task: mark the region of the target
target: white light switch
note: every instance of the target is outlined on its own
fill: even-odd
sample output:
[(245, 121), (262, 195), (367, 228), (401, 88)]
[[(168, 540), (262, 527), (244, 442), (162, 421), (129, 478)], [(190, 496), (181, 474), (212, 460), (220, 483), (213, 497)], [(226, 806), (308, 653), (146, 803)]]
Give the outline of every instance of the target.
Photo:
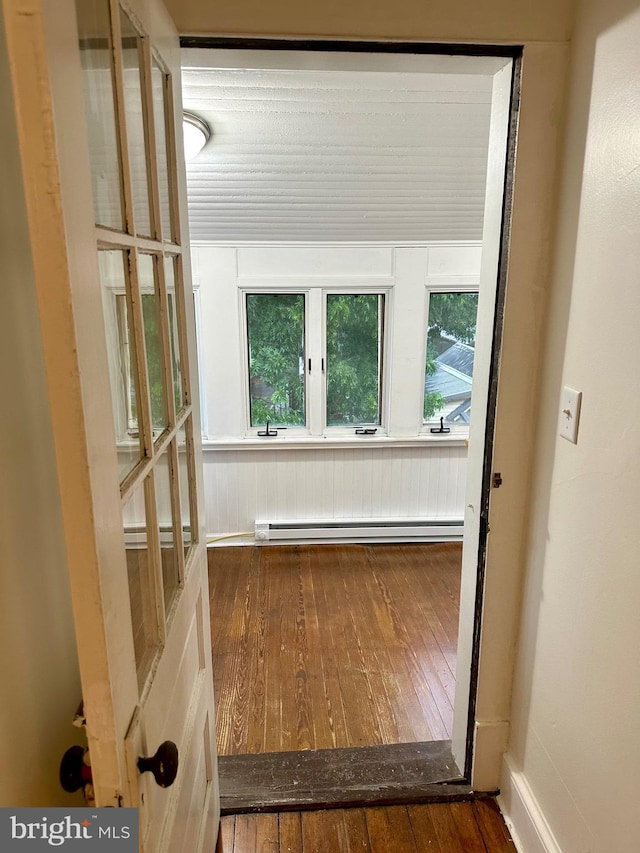
[(577, 443), (578, 428), (580, 415), (582, 393), (566, 386), (565, 386), (562, 393), (560, 419), (559, 435), (571, 442)]

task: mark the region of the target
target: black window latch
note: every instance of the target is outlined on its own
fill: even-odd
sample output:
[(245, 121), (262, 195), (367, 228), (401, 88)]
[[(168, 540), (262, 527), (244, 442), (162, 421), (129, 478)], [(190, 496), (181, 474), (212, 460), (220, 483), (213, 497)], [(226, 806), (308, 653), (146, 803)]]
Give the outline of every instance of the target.
[(430, 428), (430, 432), (440, 434), (446, 433), (450, 433), (450, 428), (444, 426), (444, 421), (443, 417), (440, 417), (440, 427), (434, 427)]
[(273, 437), (278, 435), (278, 429), (270, 429), (270, 420), (266, 420), (266, 429), (257, 432), (257, 435), (261, 437)]

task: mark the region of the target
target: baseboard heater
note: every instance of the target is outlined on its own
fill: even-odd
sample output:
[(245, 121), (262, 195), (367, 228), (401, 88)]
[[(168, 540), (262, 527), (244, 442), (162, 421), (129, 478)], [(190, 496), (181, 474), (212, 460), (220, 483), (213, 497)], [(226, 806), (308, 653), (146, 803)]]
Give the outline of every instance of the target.
[(459, 519), (412, 519), (408, 520), (390, 519), (345, 519), (341, 520), (323, 520), (255, 521), (255, 544), (273, 544), (287, 542), (343, 542), (347, 541), (370, 542), (405, 542), (458, 541), (463, 537), (463, 522)]

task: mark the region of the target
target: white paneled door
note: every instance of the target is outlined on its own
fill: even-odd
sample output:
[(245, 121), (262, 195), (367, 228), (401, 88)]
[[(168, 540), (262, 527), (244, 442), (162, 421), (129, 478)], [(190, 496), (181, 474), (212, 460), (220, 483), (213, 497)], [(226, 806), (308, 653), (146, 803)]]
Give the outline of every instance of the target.
[[(134, 806), (140, 809), (141, 848), (149, 853), (213, 850), (217, 830), (218, 808), (201, 459), (193, 301), (190, 276), (181, 129), (179, 44), (172, 22), (156, 0), (2, 0), (21, 148), (25, 190), (58, 471), (88, 739), (97, 806)], [(158, 755), (155, 773), (138, 759)]]

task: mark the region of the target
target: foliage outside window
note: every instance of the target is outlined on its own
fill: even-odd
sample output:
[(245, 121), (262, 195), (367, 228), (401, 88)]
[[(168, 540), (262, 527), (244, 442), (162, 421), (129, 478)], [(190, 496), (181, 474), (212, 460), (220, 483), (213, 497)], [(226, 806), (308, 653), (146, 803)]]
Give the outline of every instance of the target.
[(162, 431), (168, 424), (168, 409), (163, 377), (163, 347), (160, 331), (161, 327), (160, 306), (156, 276), (156, 258), (148, 254), (139, 254), (138, 259), (138, 268), (141, 297), (147, 368), (147, 376), (151, 408), (152, 424), (154, 431)]
[(246, 298), (249, 371), (250, 425), (254, 427), (266, 424), (267, 420), (275, 426), (304, 426), (306, 421), (305, 412), (305, 349), (304, 294), (248, 294)]
[(359, 424), (380, 424), (381, 377), (384, 304), (384, 296), (377, 294), (329, 294), (327, 298), (326, 339), (327, 364), (326, 369), (326, 422), (328, 426), (355, 426)]
[(464, 425), (470, 423), (471, 409), (471, 399), (478, 298), (478, 293), (431, 292), (429, 302), (423, 417), (425, 423), (443, 417), (447, 423)]
[(159, 308), (155, 294), (141, 294), (142, 306), (150, 399), (151, 405), (152, 425), (154, 429), (163, 430), (168, 421), (162, 371), (162, 355), (159, 322)]

